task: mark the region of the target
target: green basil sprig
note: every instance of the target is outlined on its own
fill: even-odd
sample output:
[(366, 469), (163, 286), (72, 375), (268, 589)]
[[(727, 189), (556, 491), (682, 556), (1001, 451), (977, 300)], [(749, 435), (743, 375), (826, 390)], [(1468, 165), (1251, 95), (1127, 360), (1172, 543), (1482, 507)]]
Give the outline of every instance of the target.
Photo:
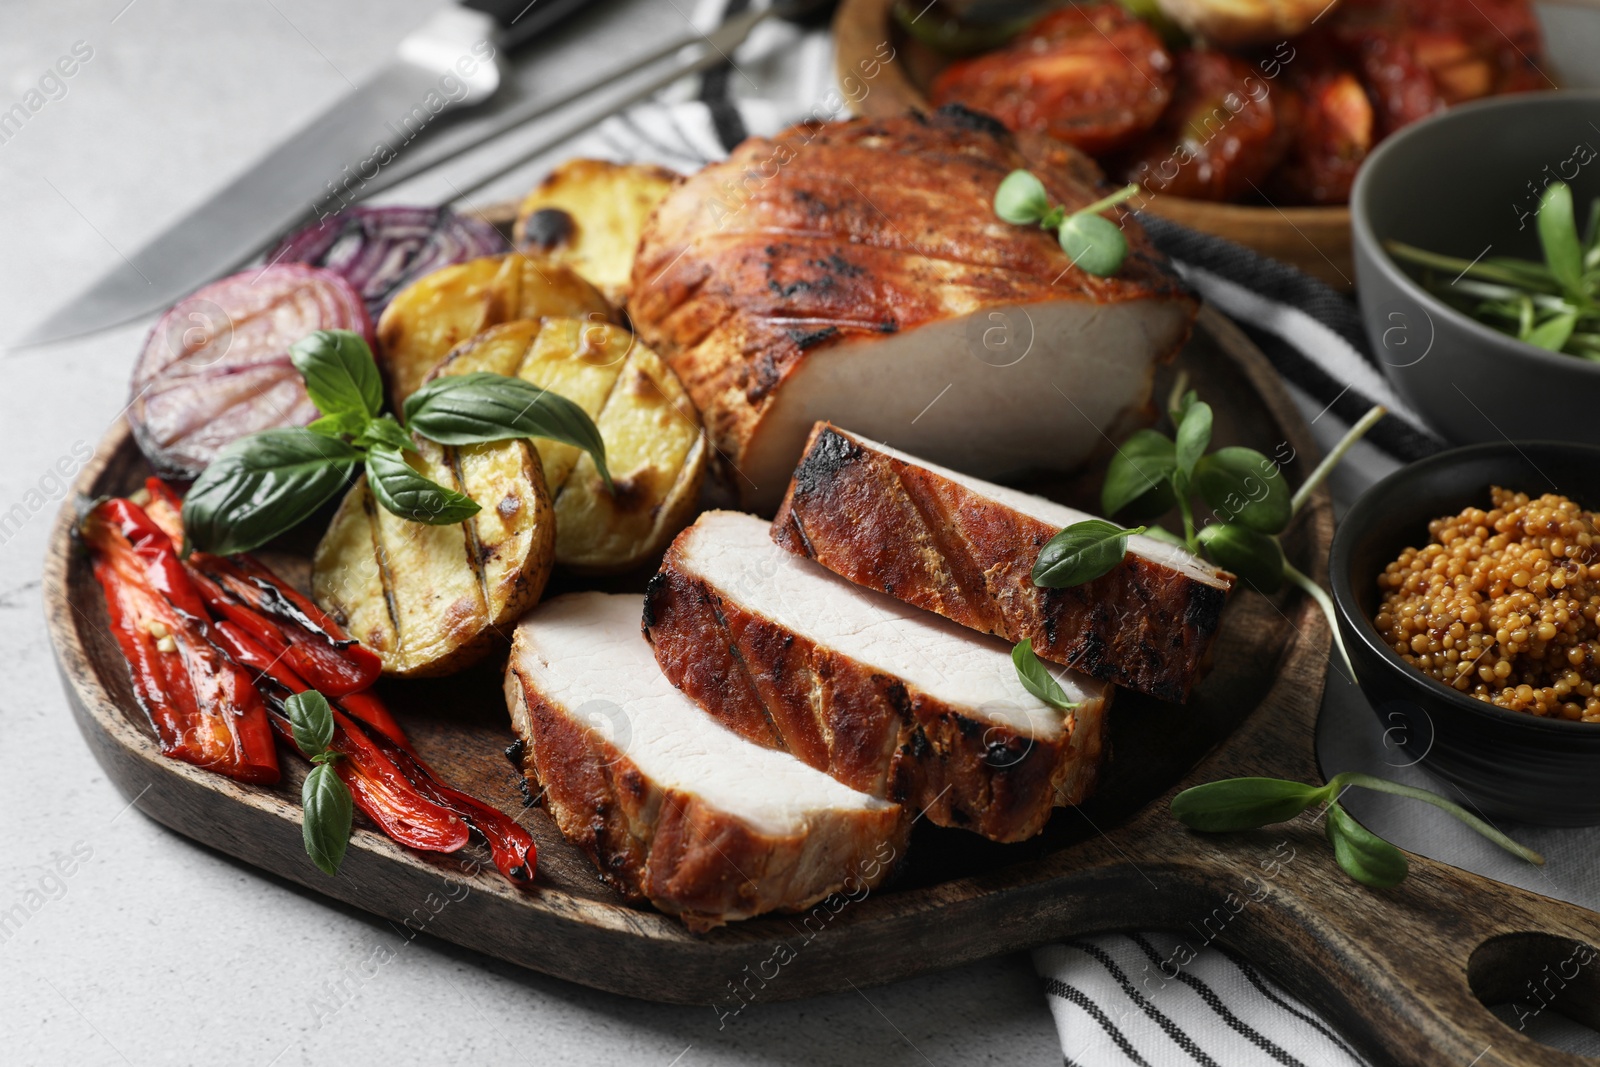
[(465, 445), (543, 436), (589, 452), (609, 490), (611, 483), (600, 433), (588, 415), (573, 402), (518, 378), (482, 373), (436, 379), (406, 400), (406, 427), (382, 411), (382, 387), (378, 368), (363, 337), (350, 331), (318, 331), (295, 343), (289, 354), (321, 416), (307, 428), (267, 430), (230, 443), (200, 476), (183, 502), (184, 553), (197, 549), (222, 555), (251, 551), (301, 524), (364, 470), (378, 504), (408, 521), (437, 525), (458, 524), (476, 513), (480, 506), (461, 493), (422, 476), (406, 457), (417, 452), (413, 433), (443, 445)]
[(1435, 793), (1357, 772), (1342, 772), (1320, 787), (1281, 779), (1254, 777), (1221, 780), (1183, 790), (1170, 802), (1173, 815), (1189, 827), (1204, 832), (1240, 831), (1288, 821), (1317, 804), (1325, 805), (1325, 831), (1339, 866), (1356, 881), (1375, 888), (1387, 888), (1402, 882), (1409, 870), (1404, 852), (1355, 821), (1337, 801), (1348, 787), (1359, 787), (1419, 800), (1444, 810), (1502, 848), (1528, 862), (1543, 865), (1542, 855), (1521, 845), (1466, 810)]
[(349, 789), (334, 770), (333, 763), (341, 756), (330, 748), (334, 733), (334, 722), (328, 701), (315, 689), (289, 696), (284, 702), (284, 712), (289, 719), (296, 746), (314, 765), (302, 786), (303, 841), (306, 852), (319, 869), (330, 875), (336, 875), (348, 848), (353, 818), (353, 802)]
[(604, 458), (604, 445), (597, 427), (581, 408), (555, 393), (518, 378), (480, 372), (456, 376), (443, 376), (425, 384), (407, 399), (404, 406), (406, 425), (430, 440), (447, 445), (464, 445), (527, 437), (541, 437), (567, 443), (591, 454), (609, 490), (613, 488)]
[(1027, 169), (1011, 171), (997, 188), (993, 205), (996, 215), (1006, 222), (1018, 225), (1038, 225), (1043, 229), (1056, 232), (1059, 243), (1075, 265), (1096, 276), (1113, 276), (1121, 269), (1130, 249), (1120, 226), (1100, 214), (1138, 194), (1139, 186), (1131, 184), (1104, 198), (1070, 213), (1062, 205), (1052, 205), (1047, 191), (1038, 177)]
[(221, 555), (250, 551), (309, 518), (324, 503), (342, 491), (365, 458), (361, 450), (348, 442), (307, 429), (270, 429), (231, 443), (213, 460), (185, 497), (181, 513), (185, 530), (185, 555), (192, 546)]
[(1071, 701), (1056, 679), (1034, 653), (1030, 637), (1017, 644), (1012, 651), (1012, 660), (1018, 677), (1025, 689), (1046, 704), (1060, 710), (1072, 710), (1078, 707), (1078, 703)]

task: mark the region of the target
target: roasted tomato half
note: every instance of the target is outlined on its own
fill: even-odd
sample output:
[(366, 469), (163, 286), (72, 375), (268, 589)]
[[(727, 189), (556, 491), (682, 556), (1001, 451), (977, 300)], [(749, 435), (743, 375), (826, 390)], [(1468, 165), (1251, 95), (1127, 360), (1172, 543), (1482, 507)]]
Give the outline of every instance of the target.
[(1172, 103), (1155, 127), (1128, 152), (1120, 168), (1127, 179), (1159, 194), (1218, 201), (1234, 200), (1255, 191), (1284, 156), (1292, 131), (1280, 120), (1274, 96), (1277, 91), (1247, 62), (1221, 52), (1188, 49), (1177, 57), (1178, 82)]
[(933, 83), (931, 94), (933, 104), (957, 103), (994, 116), (1011, 129), (1046, 133), (1094, 155), (1110, 152), (1124, 146), (1153, 125), (1171, 100), (1174, 62), (1154, 30), (1114, 2), (1068, 7), (1045, 15), (1005, 48), (949, 66)]
[(1527, 0), (1424, 0), (1403, 4), (1388, 0), (1345, 0), (1328, 32), (1357, 64), (1375, 105), (1380, 136), (1386, 135), (1447, 106), (1496, 94), (1552, 87), (1540, 69), (1544, 52), (1537, 22)]

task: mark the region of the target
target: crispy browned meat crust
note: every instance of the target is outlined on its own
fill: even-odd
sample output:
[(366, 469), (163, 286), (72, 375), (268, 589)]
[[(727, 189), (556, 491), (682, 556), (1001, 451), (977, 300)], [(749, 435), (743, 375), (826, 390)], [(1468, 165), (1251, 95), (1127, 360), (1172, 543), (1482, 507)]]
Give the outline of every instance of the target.
[(667, 678), (714, 716), (751, 741), (788, 751), (852, 788), (894, 801), (938, 825), (968, 829), (998, 842), (1020, 841), (1040, 832), (1055, 806), (1080, 803), (1094, 789), (1105, 744), (1106, 707), (1110, 701), (1069, 714), (1068, 730), (1054, 740), (1032, 739), (1006, 727), (979, 721), (957, 708), (792, 632), (723, 598), (702, 580), (674, 565), (681, 537), (646, 590), (645, 631)]
[(1128, 220), (1129, 259), (1117, 276), (1103, 279), (1072, 267), (1051, 233), (1002, 223), (991, 208), (996, 187), (1011, 170), (1028, 167), (1042, 179), (1053, 199), (1071, 209), (1087, 205), (1109, 191), (1095, 162), (1073, 148), (1039, 135), (1013, 136), (993, 120), (953, 106), (931, 115), (796, 126), (772, 139), (751, 138), (725, 161), (704, 168), (666, 196), (647, 226), (636, 261), (628, 312), (638, 334), (670, 362), (703, 416), (713, 445), (736, 465), (780, 386), (810, 352), (849, 341), (869, 340), (986, 308), (1057, 301), (1109, 304), (1139, 300), (1193, 300), (1137, 222)]
[[(647, 901), (699, 932), (772, 910), (800, 910), (836, 893), (857, 894), (879, 885), (903, 855), (910, 822), (897, 808), (860, 812), (849, 838), (823, 844), (810, 840), (812, 832), (783, 837), (767, 834), (683, 791), (661, 788), (596, 730), (551, 705), (517, 674), (515, 650), (506, 673), (506, 694), (514, 730), (523, 743), (522, 768), (534, 796), (540, 796), (563, 835), (590, 857), (602, 878), (631, 901)], [(819, 878), (819, 860), (829, 868)]]
[(878, 451), (869, 443), (825, 423), (818, 423), (773, 524), (773, 540), (790, 551), (813, 559), (847, 579), (1013, 643), (1029, 638), (1040, 657), (1162, 699), (1182, 702), (1201, 675), (1229, 590), (1207, 584), (1157, 562), (1132, 556), (1098, 580), (1073, 588), (1046, 589), (1033, 585), (1030, 568), (1039, 551), (1060, 529), (975, 492), (935, 472)]

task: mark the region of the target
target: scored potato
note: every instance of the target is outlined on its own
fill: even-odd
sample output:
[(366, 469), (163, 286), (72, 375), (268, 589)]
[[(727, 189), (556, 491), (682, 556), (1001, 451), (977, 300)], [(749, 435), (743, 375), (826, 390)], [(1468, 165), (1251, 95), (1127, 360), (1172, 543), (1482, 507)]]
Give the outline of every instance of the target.
[(682, 175), (662, 167), (645, 164), (621, 164), (595, 159), (573, 159), (558, 167), (526, 197), (519, 209), (513, 235), (518, 249), (570, 265), (615, 304), (624, 304), (629, 291), (635, 254), (646, 221), (671, 188), (683, 180)]
[(511, 253), (501, 256), (484, 257), (448, 267), (426, 275), (397, 294), (381, 316), (376, 330), (378, 362), (388, 388), (390, 401), (396, 411), (451, 348), (493, 325), (515, 320), (562, 316), (612, 321), (614, 313), (602, 294), (570, 268), (559, 263)]
[(534, 442), (554, 504), (557, 528), (554, 560), (559, 564), (591, 572), (617, 572), (635, 567), (659, 552), (692, 515), (704, 475), (707, 449), (698, 416), (679, 380), (654, 352), (622, 327), (574, 319), (549, 319), (497, 325), (460, 347), (430, 376), (487, 372), (518, 376), (573, 401), (594, 419), (602, 436), (616, 494), (608, 492), (591, 457), (573, 446), (544, 439)]
[(552, 567), (556, 523), (540, 465), (528, 441), (514, 441), (447, 449), (417, 437), (419, 454), (406, 457), (421, 475), (471, 497), (482, 509), (461, 525), (429, 526), (399, 518), (378, 505), (363, 476), (347, 494), (315, 552), (312, 577), (313, 598), (355, 637), (379, 655), (387, 675), (422, 677), (451, 673), (469, 666), (495, 647), (496, 635), (538, 602)]

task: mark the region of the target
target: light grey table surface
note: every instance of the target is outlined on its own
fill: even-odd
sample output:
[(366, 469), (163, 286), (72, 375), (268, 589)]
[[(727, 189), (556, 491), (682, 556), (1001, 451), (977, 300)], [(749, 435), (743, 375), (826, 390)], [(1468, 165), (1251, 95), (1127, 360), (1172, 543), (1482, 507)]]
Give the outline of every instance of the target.
[[(0, 354), (0, 512), (19, 502), (37, 513), (0, 545), (0, 800), (7, 821), (0, 865), (0, 955), (0, 1061), (23, 1064), (136, 1064), (531, 1063), (1048, 1063), (1061, 1056), (1032, 965), (1023, 954), (858, 993), (753, 1008), (721, 1030), (711, 1007), (663, 1007), (610, 996), (519, 970), (423, 937), (407, 945), (385, 924), (194, 845), (137, 813), (106, 780), (76, 731), (61, 692), (42, 620), (39, 578), (48, 527), (64, 491), (50, 469), (95, 442), (121, 412), (145, 321), (77, 342)], [(0, 8), (0, 110), (23, 98), (56, 59), (81, 40), (94, 54), (0, 151), (0, 340), (10, 338), (340, 94), (386, 56), (434, 0), (7, 0)], [(1328, 770), (1382, 765), (1381, 735), (1358, 698), (1336, 685), (1323, 726)], [(1426, 816), (1395, 823), (1401, 844), (1471, 866), (1495, 863), (1475, 841)], [(642, 48), (681, 28), (686, 0), (649, 0), (630, 35)], [(1544, 891), (1594, 903), (1593, 886), (1554, 870), (1520, 879)], [(1346, 496), (1383, 467), (1371, 452), (1359, 450), (1339, 486)], [(606, 65), (612, 57), (574, 56), (560, 78)], [(526, 187), (525, 174), (483, 192), (485, 200)], [(449, 186), (449, 176), (419, 186), (419, 199)], [(1358, 811), (1383, 827), (1383, 807)]]

